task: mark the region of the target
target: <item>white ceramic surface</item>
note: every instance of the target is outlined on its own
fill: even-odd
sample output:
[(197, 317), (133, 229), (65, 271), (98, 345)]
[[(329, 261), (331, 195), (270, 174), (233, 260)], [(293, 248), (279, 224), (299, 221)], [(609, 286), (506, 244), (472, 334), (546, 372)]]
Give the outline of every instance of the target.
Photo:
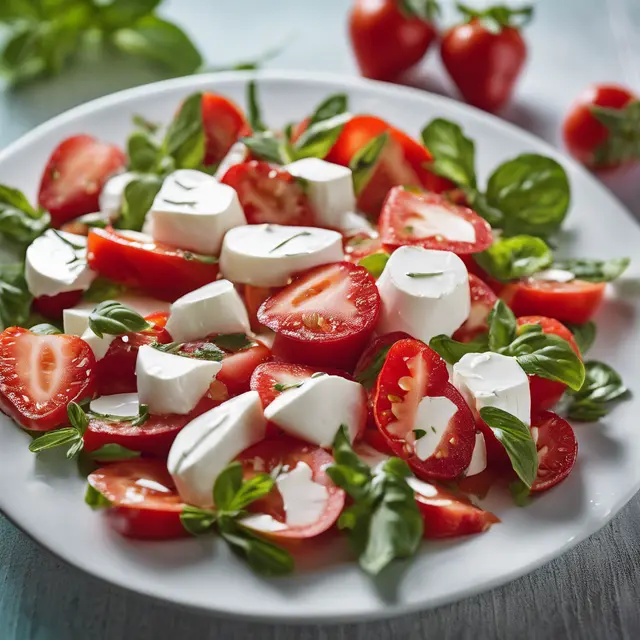
[[(395, 568), (375, 582), (359, 571), (341, 540), (327, 540), (299, 559), (299, 572), (290, 578), (268, 581), (255, 576), (222, 546), (208, 540), (149, 543), (126, 541), (112, 532), (83, 502), (84, 484), (74, 466), (55, 454), (36, 457), (27, 450), (28, 437), (6, 418), (0, 416), (0, 508), (12, 521), (61, 558), (94, 575), (131, 590), (211, 612), (251, 619), (297, 622), (346, 621), (389, 616), (447, 603), (507, 582), (556, 557), (603, 526), (640, 488), (640, 439), (637, 435), (637, 419), (640, 403), (636, 398), (619, 406), (609, 418), (597, 425), (576, 425), (580, 456), (570, 478), (523, 510), (512, 505), (506, 496), (490, 496), (485, 504), (504, 520), (484, 535), (449, 542), (425, 544), (415, 561)], [(410, 89), (329, 75), (272, 71), (258, 75), (265, 120), (277, 126), (301, 117), (328, 94), (341, 90), (349, 93), (352, 112), (374, 112), (415, 135), (428, 120), (439, 115), (458, 121), (476, 141), (480, 177), (484, 178), (498, 162), (524, 152), (538, 152), (556, 157), (568, 170), (573, 190), (572, 209), (563, 233), (560, 251), (565, 255), (595, 257), (634, 256), (640, 244), (640, 229), (618, 202), (582, 169), (540, 140), (495, 118), (449, 100)], [(185, 95), (197, 89), (212, 89), (243, 103), (245, 84), (252, 74), (230, 73), (189, 77), (137, 88), (86, 104), (42, 125), (0, 153), (0, 182), (18, 187), (34, 198), (41, 170), (52, 148), (62, 139), (74, 133), (89, 133), (122, 145), (130, 129), (131, 116), (139, 112), (152, 121), (167, 121)], [(618, 370), (632, 389), (638, 388), (640, 288), (638, 265), (633, 265), (598, 316), (600, 334), (590, 357), (606, 359)]]

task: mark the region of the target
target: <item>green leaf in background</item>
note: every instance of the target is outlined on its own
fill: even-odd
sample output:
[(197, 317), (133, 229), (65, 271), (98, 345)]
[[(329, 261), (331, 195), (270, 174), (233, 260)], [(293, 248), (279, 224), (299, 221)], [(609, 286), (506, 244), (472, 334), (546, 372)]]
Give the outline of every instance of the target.
[(287, 153), (287, 141), (276, 137), (272, 132), (268, 131), (267, 132), (254, 134), (251, 136), (239, 138), (240, 140), (251, 152), (255, 156), (259, 159), (276, 164), (281, 165), (286, 164), (294, 159)]
[(163, 0), (112, 0), (105, 4), (98, 4), (99, 13), (98, 18), (100, 22), (106, 30), (115, 30), (120, 28), (127, 27), (137, 20), (153, 12)]
[(129, 159), (129, 170), (142, 173), (152, 173), (158, 170), (162, 159), (162, 152), (159, 145), (155, 142), (151, 134), (145, 131), (139, 130), (132, 133), (127, 142), (127, 155)]
[(187, 97), (183, 102), (178, 112), (168, 127), (164, 142), (165, 152), (175, 160), (175, 169), (200, 169), (204, 160), (205, 148), (205, 139), (202, 115), (202, 94), (198, 92)]
[(565, 323), (565, 326), (567, 326), (573, 334), (575, 341), (579, 348), (582, 355), (585, 355), (594, 343), (597, 333), (597, 325), (592, 321), (579, 325), (575, 324)]
[(310, 118), (309, 127), (315, 125), (316, 123), (331, 119), (335, 117), (343, 114), (348, 111), (348, 95), (341, 93), (331, 95), (319, 104)]
[(550, 266), (553, 260), (553, 254), (547, 244), (540, 238), (527, 235), (518, 235), (514, 237), (498, 239), (493, 245), (483, 252), (474, 254), (475, 261), (488, 273), (494, 278), (502, 282), (506, 282), (530, 276)]
[(529, 235), (546, 237), (559, 229), (567, 213), (570, 203), (570, 185), (565, 171), (561, 165), (551, 158), (535, 154), (523, 154), (500, 165), (489, 178), (486, 196), (487, 203), (501, 212), (504, 217), (500, 224), (507, 235)]
[(123, 204), (121, 214), (116, 223), (118, 228), (140, 231), (144, 223), (146, 215), (149, 211), (157, 194), (162, 186), (163, 180), (159, 175), (147, 174), (133, 180), (125, 187), (123, 195)]
[(617, 258), (608, 260), (574, 259), (558, 260), (554, 262), (552, 268), (564, 270), (571, 272), (578, 279), (593, 282), (610, 282), (616, 279), (626, 270), (630, 263), (630, 258)]
[(325, 120), (317, 121), (309, 126), (300, 136), (296, 141), (294, 145), (294, 153), (297, 158), (304, 158), (309, 157), (324, 158), (328, 153), (335, 143), (347, 122), (351, 119), (351, 115), (345, 112), (336, 115)]
[(389, 133), (386, 131), (371, 140), (355, 153), (350, 162), (349, 166), (353, 174), (353, 184), (356, 195), (360, 194), (371, 178), (380, 156), (389, 138)]
[(24, 276), (24, 263), (0, 265), (0, 331), (12, 326), (24, 326), (28, 324), (33, 296), (29, 293)]
[(361, 259), (358, 263), (358, 265), (365, 268), (376, 280), (380, 277), (390, 257), (389, 253), (383, 252), (376, 252)]
[(503, 410), (496, 407), (482, 407), (480, 411), (480, 417), (491, 429), (496, 438), (506, 450), (514, 470), (523, 483), (530, 489), (537, 476), (538, 464), (537, 451), (529, 427), (514, 416)]
[(37, 210), (32, 207), (24, 195), (18, 190), (0, 184), (0, 236), (11, 242), (26, 245), (31, 243), (35, 238), (39, 236), (49, 227), (50, 217), (48, 213), (42, 210)]
[(452, 365), (456, 363), (465, 355), (469, 353), (481, 353), (488, 350), (488, 337), (486, 334), (478, 337), (473, 341), (465, 343), (459, 342), (444, 334), (440, 334), (432, 338), (429, 343), (429, 347), (435, 351), (448, 363)]
[(465, 137), (461, 127), (455, 123), (441, 118), (436, 118), (423, 128), (421, 136), (423, 143), (433, 157), (430, 167), (435, 173), (450, 180), (459, 186), (475, 189), (476, 185), (475, 156), (475, 146), (472, 139)]
[(495, 304), (488, 317), (489, 330), (488, 339), (488, 347), (490, 351), (497, 351), (511, 344), (516, 337), (517, 331), (517, 324), (515, 316), (505, 302), (499, 299)]
[(257, 84), (252, 79), (247, 86), (247, 117), (249, 124), (254, 132), (263, 132), (269, 130), (262, 120), (261, 109), (257, 93)]

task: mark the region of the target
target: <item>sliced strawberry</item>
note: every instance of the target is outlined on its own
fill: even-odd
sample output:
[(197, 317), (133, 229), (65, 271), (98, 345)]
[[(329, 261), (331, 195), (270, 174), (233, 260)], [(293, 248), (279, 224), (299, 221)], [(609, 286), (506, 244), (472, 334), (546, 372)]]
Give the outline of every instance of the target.
[(53, 226), (58, 227), (68, 221), (81, 215), (94, 212), (99, 210), (99, 195), (107, 179), (126, 165), (126, 156), (117, 146), (102, 142), (88, 135), (77, 135), (66, 139), (54, 150), (43, 173), (39, 189), (38, 202), (42, 207), (50, 212)]
[(67, 422), (67, 403), (90, 397), (93, 393), (95, 382), (95, 358), (88, 344), (78, 337), (60, 334), (52, 335), (37, 335), (24, 328), (10, 327), (0, 334), (0, 408), (22, 426), (32, 430), (47, 431)]

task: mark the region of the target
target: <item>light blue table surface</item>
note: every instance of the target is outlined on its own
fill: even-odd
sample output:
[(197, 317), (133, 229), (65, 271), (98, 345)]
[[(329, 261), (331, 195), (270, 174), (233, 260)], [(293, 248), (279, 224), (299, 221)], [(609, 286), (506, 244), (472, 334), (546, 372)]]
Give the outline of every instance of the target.
[[(563, 557), (504, 588), (433, 611), (385, 622), (337, 627), (300, 627), (272, 626), (220, 620), (139, 597), (110, 586), (65, 565), (41, 549), (0, 515), (0, 640), (137, 639), (313, 640), (328, 639), (397, 640), (479, 638), (601, 638), (605, 640), (640, 637), (640, 501), (636, 497), (610, 525)], [(591, 81), (618, 81), (640, 91), (640, 3), (635, 0), (539, 0), (535, 22), (526, 30), (532, 56), (513, 105), (502, 116), (558, 145), (560, 123), (574, 96)], [(356, 70), (345, 36), (347, 0), (276, 0), (173, 0), (164, 3), (163, 13), (186, 27), (214, 67), (254, 58), (274, 46), (285, 45), (281, 54), (267, 65), (272, 68), (309, 69), (354, 74)], [(0, 147), (53, 116), (94, 97), (163, 78), (154, 68), (126, 57), (87, 56), (73, 71), (56, 80), (43, 82), (15, 91), (0, 87)], [(636, 216), (640, 216), (639, 172), (607, 177), (607, 183)], [(426, 89), (451, 96), (454, 90), (442, 71), (437, 55), (431, 52), (420, 81)], [(450, 18), (451, 2), (445, 1), (445, 20)]]

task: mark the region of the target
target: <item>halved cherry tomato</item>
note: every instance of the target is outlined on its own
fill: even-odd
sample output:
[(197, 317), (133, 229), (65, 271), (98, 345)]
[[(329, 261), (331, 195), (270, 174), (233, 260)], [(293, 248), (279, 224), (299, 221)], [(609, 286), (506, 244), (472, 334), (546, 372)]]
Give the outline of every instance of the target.
[[(448, 373), (444, 361), (426, 345), (415, 339), (397, 341), (390, 349), (378, 379), (374, 394), (374, 417), (379, 430), (388, 440), (390, 448), (399, 456), (405, 459), (419, 477), (426, 479), (454, 479), (469, 465), (475, 442), (475, 423), (471, 411), (461, 395), (448, 381)], [(416, 443), (423, 437), (428, 437), (426, 430), (433, 427), (417, 420), (420, 404), (425, 396), (445, 398), (454, 404), (456, 409), (432, 454), (423, 460), (418, 456)], [(415, 433), (419, 429), (426, 431), (422, 436)]]
[(116, 232), (112, 229), (94, 229), (89, 232), (87, 249), (89, 266), (102, 275), (112, 280), (132, 287), (141, 289), (162, 300), (173, 301), (185, 294), (215, 280), (218, 274), (218, 264), (201, 259), (190, 252), (157, 243), (147, 236), (130, 232)]
[(92, 397), (95, 385), (95, 357), (89, 345), (79, 337), (61, 334), (51, 335), (37, 335), (24, 328), (11, 327), (0, 333), (0, 409), (23, 427), (31, 430), (46, 431), (67, 423), (67, 404)]
[[(323, 533), (335, 523), (344, 506), (345, 496), (344, 492), (334, 484), (326, 473), (327, 466), (333, 463), (333, 457), (323, 449), (283, 435), (279, 440), (265, 440), (249, 448), (238, 457), (243, 466), (245, 478), (250, 478), (260, 472), (268, 473), (277, 468), (282, 468), (281, 472), (292, 471), (300, 462), (309, 466), (312, 472), (312, 481), (326, 487), (328, 495), (321, 515), (314, 522), (301, 526), (289, 526), (279, 531), (267, 531), (259, 529), (260, 533), (274, 539), (286, 539), (290, 540), (311, 538)], [(270, 494), (248, 506), (250, 512), (268, 515), (286, 525), (286, 513), (280, 492), (275, 487)]]
[(236, 190), (248, 223), (253, 224), (270, 223), (274, 224), (304, 226), (314, 226), (315, 215), (307, 195), (298, 180), (284, 169), (271, 166), (266, 162), (251, 160), (231, 167), (222, 178), (221, 182), (230, 186)]
[(45, 168), (40, 184), (38, 198), (39, 204), (51, 214), (52, 226), (57, 227), (66, 222), (81, 215), (94, 212), (99, 210), (99, 195), (107, 179), (126, 165), (127, 157), (117, 146), (102, 142), (88, 135), (77, 135), (63, 140), (53, 152)]
[(62, 316), (64, 310), (73, 307), (81, 301), (83, 291), (73, 291), (60, 293), (53, 296), (41, 296), (34, 298), (32, 304), (33, 310), (52, 320), (59, 320)]
[(380, 297), (374, 280), (367, 270), (347, 262), (339, 262), (313, 268), (297, 276), (292, 283), (263, 303), (258, 312), (258, 318), (261, 323), (277, 333), (272, 347), (274, 355), (288, 361), (320, 367), (327, 366), (351, 370), (373, 332), (380, 310)]
[[(566, 385), (560, 382), (550, 380), (536, 376), (529, 376), (531, 399), (532, 413), (548, 409), (554, 406), (560, 399), (566, 389)], [(517, 318), (518, 327), (528, 324), (536, 324), (541, 326), (545, 334), (551, 334), (556, 335), (567, 341), (578, 356), (581, 356), (579, 349), (570, 330), (558, 321), (552, 318), (537, 316), (524, 316)]]
[(205, 137), (205, 153), (204, 164), (209, 165), (217, 164), (222, 160), (233, 144), (237, 141), (239, 137), (249, 135), (251, 130), (241, 109), (231, 100), (221, 95), (206, 92), (202, 93), (202, 114)]
[(563, 322), (581, 324), (590, 320), (597, 311), (603, 301), (606, 283), (592, 283), (581, 280), (575, 280), (568, 282), (560, 282), (529, 279), (506, 285), (499, 295), (511, 308), (516, 316), (538, 315), (554, 318)]
[(531, 488), (532, 492), (544, 491), (554, 486), (567, 477), (573, 468), (577, 457), (578, 445), (571, 425), (564, 419), (552, 412), (544, 411), (534, 421), (531, 429), (538, 453), (538, 471), (536, 479)]
[(382, 207), (379, 221), (381, 241), (385, 249), (392, 251), (403, 245), (415, 245), (430, 249), (450, 251), (460, 255), (467, 255), (484, 251), (492, 244), (492, 233), (490, 225), (482, 218), (470, 209), (452, 204), (444, 196), (399, 186), (390, 190)]
[(149, 460), (134, 460), (114, 463), (95, 471), (88, 476), (88, 484), (110, 501), (112, 505), (105, 510), (105, 516), (112, 528), (125, 537), (140, 539), (169, 539), (183, 537), (187, 534), (180, 521), (180, 514), (184, 506), (178, 494), (164, 462)]
[(369, 344), (360, 357), (354, 369), (354, 376), (355, 380), (361, 383), (367, 390), (372, 391), (374, 387), (380, 372), (385, 362), (388, 352), (395, 343), (401, 340), (412, 339), (410, 335), (401, 331), (384, 334), (377, 337)]
[(242, 291), (243, 298), (250, 322), (252, 331), (258, 332), (262, 329), (257, 317), (258, 309), (270, 296), (277, 292), (277, 288), (269, 287), (261, 287), (245, 284)]
[(164, 327), (168, 317), (168, 312), (160, 312), (148, 315), (145, 319), (155, 326), (142, 332), (132, 332), (116, 337), (111, 343), (104, 357), (96, 363), (95, 369), (96, 375), (96, 390), (99, 396), (123, 393), (134, 393), (137, 389), (137, 384), (135, 371), (138, 351), (141, 346), (156, 343), (165, 344), (171, 342), (171, 337)]
[(275, 385), (285, 385), (283, 386), (295, 385), (308, 379), (320, 370), (313, 367), (285, 362), (268, 362), (259, 365), (254, 371), (251, 377), (250, 386), (251, 390), (257, 391), (260, 397), (264, 409), (283, 392), (277, 389)]
[(479, 533), (486, 531), (495, 523), (500, 522), (499, 518), (492, 513), (481, 509), (462, 497), (456, 496), (432, 484), (410, 479), (409, 484), (414, 489), (416, 502), (424, 520), (424, 538), (431, 539), (447, 538)]
[[(580, 162), (593, 169), (612, 169), (638, 159), (640, 151), (637, 127), (631, 116), (625, 118), (624, 109), (632, 103), (637, 102), (638, 98), (630, 91), (618, 85), (605, 84), (591, 86), (581, 93), (567, 115), (563, 125), (563, 135), (565, 144), (570, 153)], [(612, 120), (608, 127), (594, 115), (594, 108), (603, 108), (619, 112), (619, 121), (616, 127)]]
[(462, 342), (470, 342), (479, 335), (488, 331), (488, 317), (495, 304), (497, 297), (490, 287), (479, 278), (471, 273), (469, 273), (469, 279), (471, 304), (469, 317), (465, 322), (453, 335), (453, 339)]

